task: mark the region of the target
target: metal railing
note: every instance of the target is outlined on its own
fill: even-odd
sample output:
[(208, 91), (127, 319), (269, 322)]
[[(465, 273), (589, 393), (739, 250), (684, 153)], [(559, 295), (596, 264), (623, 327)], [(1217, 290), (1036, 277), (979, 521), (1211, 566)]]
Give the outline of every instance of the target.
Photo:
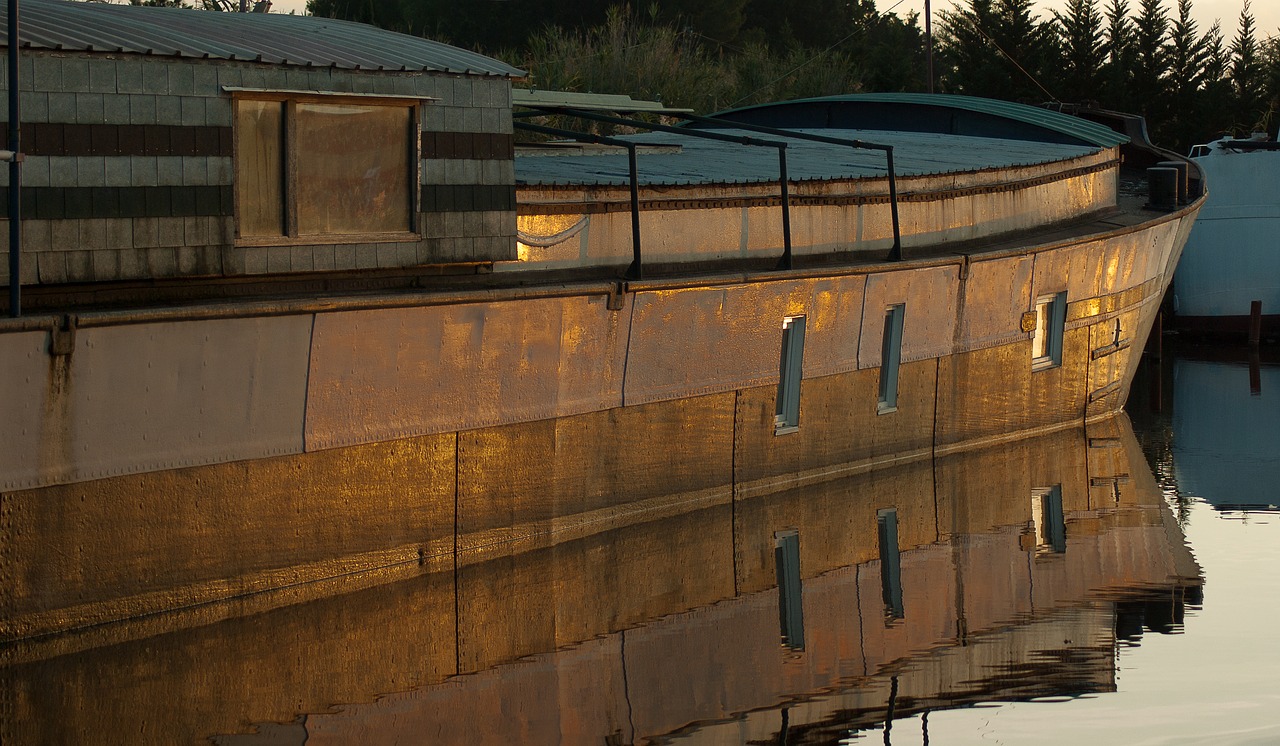
[[(513, 114), (516, 118), (533, 116), (561, 115), (582, 119), (707, 139), (752, 146), (777, 148), (779, 155), (779, 179), (782, 207), (784, 250), (777, 269), (792, 269), (792, 250), (786, 153), (787, 143), (779, 141), (702, 131), (589, 112), (570, 108), (553, 107), (529, 107), (532, 111)], [(627, 142), (617, 139), (618, 144)]]
[[(793, 268), (793, 254), (791, 230), (789, 182), (785, 141), (731, 135), (685, 126), (672, 126), (566, 107), (528, 106), (529, 111), (514, 113), (516, 120), (529, 117), (559, 115), (590, 121), (745, 145), (776, 148), (779, 155), (779, 183), (782, 212), (783, 251), (776, 269), (784, 270)], [(893, 146), (853, 139), (835, 137), (677, 112), (672, 114), (690, 122), (808, 141), (845, 146), (858, 149), (878, 150), (885, 153), (893, 238), (888, 258), (891, 262), (903, 260)], [(608, 138), (560, 129), (548, 128), (517, 121), (515, 126), (581, 141), (627, 147), (631, 168), (634, 258), (627, 275), (643, 272), (639, 234), (636, 155), (635, 144), (618, 138)]]
[(581, 133), (524, 122), (516, 121), (512, 123), (518, 129), (572, 139), (576, 141), (627, 148), (628, 153), (632, 231), (633, 259), (625, 275), (627, 279), (641, 279), (643, 274), (639, 214), (637, 147), (635, 143), (619, 139), (585, 133)]

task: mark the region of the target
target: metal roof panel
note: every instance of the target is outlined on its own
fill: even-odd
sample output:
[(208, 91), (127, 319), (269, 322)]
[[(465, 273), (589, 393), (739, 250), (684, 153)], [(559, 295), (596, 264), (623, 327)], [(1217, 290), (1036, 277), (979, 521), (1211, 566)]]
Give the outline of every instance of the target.
[[(429, 71), (510, 77), (524, 76), (523, 71), (495, 59), (427, 39), (405, 35), (354, 22), (286, 14), (234, 13), (176, 8), (163, 8), (47, 0), (23, 0), (20, 36), (23, 48), (70, 51), (135, 53), (145, 55), (249, 61), (300, 66), (366, 70)], [(0, 18), (0, 47), (6, 46), (7, 16)]]
[(1129, 142), (1129, 138), (1097, 123), (1046, 109), (1007, 101), (949, 94), (895, 93), (868, 93), (830, 96), (764, 104), (719, 112), (716, 116), (803, 104), (824, 103), (878, 103), (908, 106), (937, 107), (976, 112), (1040, 127), (1100, 147), (1115, 147)]
[[(1099, 147), (930, 133), (824, 129), (803, 131), (841, 138), (871, 140), (894, 147), (895, 169), (899, 177), (971, 172), (985, 169), (1027, 166), (1075, 158), (1098, 152)], [(777, 149), (742, 145), (679, 135), (658, 133), (621, 138), (647, 145), (680, 145), (680, 152), (639, 152), (640, 183), (649, 186), (700, 184), (737, 184), (774, 182), (778, 177)], [(523, 185), (624, 185), (629, 183), (627, 155), (609, 153), (526, 157), (516, 154), (516, 183)], [(773, 136), (769, 139), (787, 140), (788, 173), (791, 181), (873, 178), (887, 174), (883, 152)], [(726, 127), (725, 133), (742, 134)]]

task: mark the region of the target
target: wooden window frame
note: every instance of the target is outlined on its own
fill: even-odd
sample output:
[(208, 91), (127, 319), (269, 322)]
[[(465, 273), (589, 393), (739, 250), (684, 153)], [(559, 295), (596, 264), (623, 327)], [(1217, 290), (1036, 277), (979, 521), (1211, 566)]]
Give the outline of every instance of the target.
[[(232, 91), (232, 127), (238, 127), (241, 101), (275, 101), (284, 104), (281, 124), (283, 131), (283, 175), (282, 194), (284, 213), (283, 233), (277, 236), (241, 236), (242, 179), (238, 137), (233, 134), (233, 158), (235, 246), (256, 247), (418, 242), (422, 240), (421, 191), (421, 157), (422, 107), (431, 99), (289, 91), (263, 91), (236, 89)], [(408, 162), (409, 229), (405, 231), (390, 231), (355, 233), (299, 234), (297, 126), (297, 106), (306, 103), (340, 104), (390, 107), (408, 109), (406, 155)]]

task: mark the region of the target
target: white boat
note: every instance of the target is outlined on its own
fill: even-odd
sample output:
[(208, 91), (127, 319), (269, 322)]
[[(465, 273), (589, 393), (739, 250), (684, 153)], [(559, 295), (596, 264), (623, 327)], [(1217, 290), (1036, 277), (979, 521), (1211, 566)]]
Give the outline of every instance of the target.
[(1280, 329), (1280, 254), (1275, 239), (1280, 230), (1280, 143), (1261, 133), (1247, 139), (1226, 138), (1192, 148), (1191, 156), (1204, 172), (1209, 196), (1190, 235), (1173, 281), (1174, 306), (1180, 328), (1195, 332), (1213, 334), (1242, 334), (1249, 328), (1252, 304), (1260, 301), (1261, 335), (1273, 337)]

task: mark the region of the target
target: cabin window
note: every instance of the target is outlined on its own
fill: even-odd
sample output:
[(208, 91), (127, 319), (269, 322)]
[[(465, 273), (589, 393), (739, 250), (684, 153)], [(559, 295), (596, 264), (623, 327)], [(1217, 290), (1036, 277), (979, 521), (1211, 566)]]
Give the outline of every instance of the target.
[(879, 386), (878, 415), (896, 411), (898, 396), (898, 383), (905, 312), (905, 305), (900, 304), (887, 307), (885, 312)]
[(1032, 362), (1034, 371), (1061, 365), (1066, 313), (1066, 291), (1052, 295), (1042, 296), (1036, 300), (1036, 325), (1032, 339)]
[(805, 328), (805, 316), (784, 318), (780, 362), (780, 369), (776, 408), (775, 427), (775, 434), (782, 434), (794, 432), (798, 429), (800, 408), (800, 396)]
[(416, 104), (405, 101), (361, 100), (330, 97), (281, 97), (239, 98), (235, 101), (236, 193), (239, 238), (250, 243), (271, 243), (273, 239), (299, 242), (377, 239), (380, 234), (403, 234), (413, 232), (417, 169)]

